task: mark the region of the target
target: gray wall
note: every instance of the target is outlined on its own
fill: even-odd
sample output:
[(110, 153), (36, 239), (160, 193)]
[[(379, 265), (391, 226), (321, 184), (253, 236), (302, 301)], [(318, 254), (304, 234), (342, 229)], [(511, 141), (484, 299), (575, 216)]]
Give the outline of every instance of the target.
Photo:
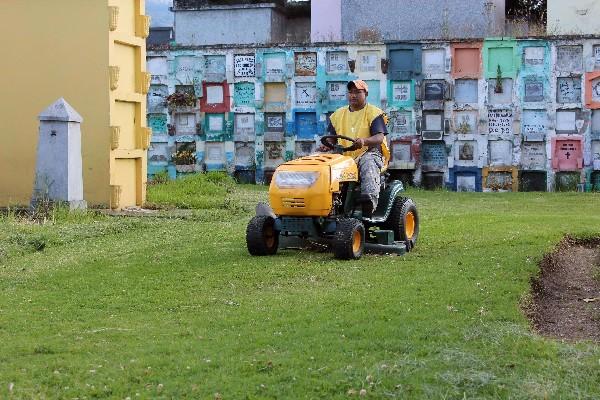
[(271, 24), (273, 8), (216, 8), (200, 10), (180, 11), (175, 12), (175, 22), (176, 42), (181, 45), (239, 44), (269, 43), (272, 41), (271, 34)]
[(310, 35), (311, 26), (310, 17), (304, 18), (288, 18), (284, 21), (285, 25), (286, 33), (286, 41), (289, 43), (309, 43), (311, 38)]
[(342, 40), (347, 41), (354, 41), (363, 39), (380, 40), (412, 40), (425, 39), (482, 37), (501, 34), (504, 28), (504, 19), (505, 6), (503, 0), (493, 0), (491, 9), (488, 13), (484, 5), (485, 0), (379, 0), (375, 2), (367, 2), (359, 0), (342, 0)]

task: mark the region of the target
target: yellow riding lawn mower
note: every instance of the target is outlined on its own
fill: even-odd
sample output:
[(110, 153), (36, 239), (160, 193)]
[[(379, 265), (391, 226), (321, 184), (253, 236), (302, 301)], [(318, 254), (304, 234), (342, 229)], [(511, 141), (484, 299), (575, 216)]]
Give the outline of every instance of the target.
[[(274, 255), (280, 246), (280, 238), (297, 238), (305, 241), (324, 244), (333, 249), (334, 257), (340, 259), (359, 259), (364, 252), (390, 254), (403, 254), (414, 247), (419, 233), (419, 219), (416, 206), (410, 198), (401, 196), (404, 189), (400, 181), (389, 179), (388, 175), (382, 172), (380, 193), (377, 208), (370, 215), (363, 213), (364, 196), (361, 196), (357, 163), (354, 158), (342, 155), (344, 151), (353, 150), (352, 146), (343, 147), (328, 140), (343, 139), (353, 143), (354, 139), (339, 135), (326, 135), (321, 138), (321, 144), (331, 149), (331, 153), (314, 154), (284, 163), (275, 170), (269, 189), (269, 205), (258, 203), (256, 214), (249, 222), (246, 232), (246, 240), (249, 253), (256, 256)], [(386, 167), (389, 160), (384, 160)]]

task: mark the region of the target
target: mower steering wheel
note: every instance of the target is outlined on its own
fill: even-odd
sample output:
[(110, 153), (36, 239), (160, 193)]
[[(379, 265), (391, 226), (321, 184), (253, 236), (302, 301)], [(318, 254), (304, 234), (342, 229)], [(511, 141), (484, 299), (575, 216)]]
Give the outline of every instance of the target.
[(342, 151), (348, 151), (353, 150), (353, 146), (356, 140), (352, 138), (346, 136), (340, 135), (325, 135), (321, 137), (320, 141), (322, 145), (330, 149), (330, 150), (334, 150), (337, 146), (335, 145), (331, 143), (326, 139), (343, 139), (352, 142), (352, 145), (345, 147), (338, 146)]

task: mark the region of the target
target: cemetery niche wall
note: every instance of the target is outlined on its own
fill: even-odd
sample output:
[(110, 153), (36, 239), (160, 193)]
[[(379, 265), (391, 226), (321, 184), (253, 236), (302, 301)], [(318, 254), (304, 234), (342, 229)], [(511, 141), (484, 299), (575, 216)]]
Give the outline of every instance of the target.
[[(215, 170), (228, 172), (243, 182), (267, 183), (277, 165), (315, 152), (321, 136), (326, 133), (329, 115), (347, 104), (346, 83), (353, 79), (362, 79), (369, 83), (368, 101), (384, 110), (389, 118), (387, 139), (391, 152), (388, 173), (408, 184), (430, 188), (443, 187), (459, 191), (506, 190), (575, 190), (578, 184), (593, 189), (600, 173), (600, 56), (600, 37), (534, 39), (488, 38), (481, 40), (446, 42), (337, 43), (333, 44), (265, 47), (247, 45), (233, 46), (150, 48), (148, 52), (148, 70), (152, 75), (148, 96), (147, 123), (154, 133), (148, 161), (149, 176), (166, 169), (172, 177), (188, 172), (172, 159), (183, 143), (193, 144), (195, 156), (193, 171)], [(170, 101), (175, 93), (185, 93), (181, 104)]]

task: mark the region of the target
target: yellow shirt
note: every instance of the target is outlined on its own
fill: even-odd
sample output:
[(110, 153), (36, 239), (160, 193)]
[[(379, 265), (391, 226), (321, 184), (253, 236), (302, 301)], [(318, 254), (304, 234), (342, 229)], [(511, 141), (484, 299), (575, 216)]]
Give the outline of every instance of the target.
[[(370, 128), (373, 121), (378, 117), (383, 115), (384, 121), (387, 125), (387, 117), (383, 111), (374, 105), (367, 104), (360, 110), (352, 112), (348, 106), (341, 107), (332, 114), (330, 118), (331, 123), (337, 134), (350, 137), (354, 139), (359, 138), (367, 138), (371, 136)], [(389, 149), (387, 145), (387, 141), (384, 139), (381, 145), (381, 148), (384, 161), (384, 169), (387, 165), (390, 157)], [(366, 146), (361, 149), (352, 151), (345, 152), (344, 155), (356, 158), (368, 150)], [(339, 144), (346, 147), (352, 145), (348, 140), (339, 139)]]

